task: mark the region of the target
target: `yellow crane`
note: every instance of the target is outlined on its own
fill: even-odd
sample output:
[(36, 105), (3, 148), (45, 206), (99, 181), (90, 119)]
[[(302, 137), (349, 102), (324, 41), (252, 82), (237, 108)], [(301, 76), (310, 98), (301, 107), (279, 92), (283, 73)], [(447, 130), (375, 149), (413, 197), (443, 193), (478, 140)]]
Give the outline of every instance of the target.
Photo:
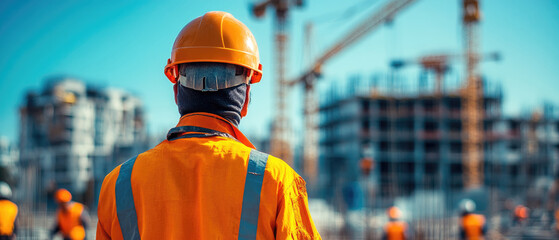
[[(480, 59), (478, 52), (478, 26), (481, 16), (478, 0), (462, 0), (462, 4), (464, 35), (464, 55), (466, 66), (466, 81), (461, 94), (464, 100), (464, 120), (465, 132), (464, 145), (465, 155), (463, 159), (464, 173), (464, 185), (466, 189), (472, 189), (480, 187), (483, 181), (482, 146), (482, 139), (481, 128), (483, 111), (481, 102), (483, 90), (478, 74), (478, 63)], [(302, 82), (305, 87), (305, 123), (306, 129), (304, 145), (304, 172), (312, 181), (316, 175), (318, 151), (316, 114), (318, 110), (317, 100), (314, 86), (317, 78), (321, 73), (322, 66), (330, 59), (371, 31), (373, 31), (384, 22), (392, 19), (398, 12), (411, 4), (415, 0), (393, 0), (374, 12), (339, 41), (321, 54), (306, 71), (289, 83), (290, 87)], [(440, 56), (429, 59), (424, 59), (423, 64), (436, 71), (442, 71), (441, 64), (448, 56)], [(441, 89), (440, 80), (437, 88)]]

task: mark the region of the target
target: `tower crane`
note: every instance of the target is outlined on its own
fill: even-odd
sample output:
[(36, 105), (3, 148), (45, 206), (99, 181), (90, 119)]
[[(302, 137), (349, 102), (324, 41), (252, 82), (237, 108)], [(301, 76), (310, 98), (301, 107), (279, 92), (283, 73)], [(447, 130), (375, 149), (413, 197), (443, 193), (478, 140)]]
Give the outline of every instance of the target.
[(293, 156), (289, 142), (289, 133), (290, 129), (287, 114), (287, 109), (286, 98), (288, 88), (285, 76), (286, 48), (288, 42), (287, 23), (288, 12), (292, 5), (299, 7), (303, 5), (303, 0), (266, 0), (252, 5), (252, 13), (259, 18), (263, 17), (268, 6), (275, 8), (275, 20), (274, 24), (275, 30), (276, 56), (276, 69), (277, 73), (276, 86), (276, 105), (277, 109), (272, 128), (271, 145), (271, 154), (282, 159), (286, 162), (291, 165)]
[(396, 14), (415, 1), (416, 0), (391, 0), (379, 9), (372, 13), (347, 34), (320, 55), (301, 75), (288, 83), (289, 87), (300, 83), (304, 84), (305, 90), (305, 101), (304, 108), (306, 129), (303, 153), (304, 155), (304, 173), (312, 183), (315, 179), (317, 172), (318, 144), (317, 137), (318, 133), (316, 117), (318, 106), (315, 90), (315, 84), (318, 78), (321, 74), (321, 68), (326, 62), (371, 32), (375, 30), (385, 22), (392, 20)]

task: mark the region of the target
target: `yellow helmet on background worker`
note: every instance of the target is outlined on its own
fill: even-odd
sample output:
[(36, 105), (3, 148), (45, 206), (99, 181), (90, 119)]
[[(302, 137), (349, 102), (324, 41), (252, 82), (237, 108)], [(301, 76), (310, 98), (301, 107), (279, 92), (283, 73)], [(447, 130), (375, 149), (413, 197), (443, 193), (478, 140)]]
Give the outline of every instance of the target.
[(55, 194), (55, 198), (56, 202), (61, 203), (66, 203), (71, 201), (72, 197), (71, 193), (67, 190), (62, 188), (63, 189), (58, 189)]
[(387, 214), (389, 218), (395, 220), (400, 218), (402, 213), (400, 209), (394, 205), (387, 210)]
[(229, 13), (217, 11), (213, 11), (195, 19), (185, 26), (178, 35), (174, 43), (172, 50), (171, 57), (168, 61), (164, 71), (166, 75), (172, 83), (176, 83), (179, 78), (179, 73), (178, 64), (187, 63), (221, 63), (232, 64), (244, 67), (248, 69), (249, 83), (256, 83), (260, 81), (262, 76), (262, 66), (260, 63), (258, 47), (255, 39), (252, 33), (243, 23), (236, 19)]

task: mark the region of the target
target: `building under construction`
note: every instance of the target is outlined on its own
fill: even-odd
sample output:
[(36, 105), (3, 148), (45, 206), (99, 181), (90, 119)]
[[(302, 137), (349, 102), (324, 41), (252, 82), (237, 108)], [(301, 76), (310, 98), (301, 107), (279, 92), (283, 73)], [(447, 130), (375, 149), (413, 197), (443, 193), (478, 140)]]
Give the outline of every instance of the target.
[(135, 154), (147, 149), (146, 130), (142, 103), (138, 98), (124, 91), (117, 89), (86, 86), (81, 80), (65, 77), (55, 77), (47, 80), (43, 89), (39, 91), (29, 91), (25, 97), (20, 112), (20, 164), (25, 178), (21, 180), (19, 187), (25, 189), (24, 196), (18, 196), (18, 200), (31, 205), (35, 209), (45, 209), (47, 202), (53, 203), (51, 195), (54, 190), (61, 187), (66, 188), (72, 192), (77, 200), (93, 206), (98, 198), (97, 193), (106, 174), (116, 166)]
[[(369, 206), (384, 207), (391, 205), (398, 198), (409, 197), (420, 191), (438, 191), (443, 194), (443, 202), (450, 209), (456, 208), (457, 199), (462, 196), (465, 188), (464, 153), (464, 98), (456, 91), (431, 92), (397, 93), (381, 93), (369, 82), (358, 79), (349, 79), (349, 83), (342, 92), (338, 85), (334, 85), (324, 94), (320, 104), (320, 165), (319, 177), (323, 196), (335, 202), (331, 197), (342, 195), (343, 188), (349, 184), (363, 181), (371, 183), (368, 195), (374, 196), (374, 203), (368, 202)], [(545, 106), (543, 111), (521, 117), (504, 117), (502, 110), (503, 95), (499, 87), (484, 86), (483, 103), (483, 154), (482, 187), (496, 194), (490, 202), (513, 198), (526, 200), (529, 189), (534, 189), (540, 183), (553, 178), (553, 170), (557, 171), (559, 162), (559, 112), (551, 106)], [(363, 161), (372, 160), (373, 166), (370, 176), (363, 172)], [(482, 210), (490, 206), (479, 204)]]

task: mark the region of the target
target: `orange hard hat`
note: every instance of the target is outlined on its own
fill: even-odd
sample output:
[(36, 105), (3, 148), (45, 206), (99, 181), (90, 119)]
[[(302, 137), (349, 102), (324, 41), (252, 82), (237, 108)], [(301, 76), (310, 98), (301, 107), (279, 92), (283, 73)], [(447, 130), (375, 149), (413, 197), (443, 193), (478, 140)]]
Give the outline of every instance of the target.
[(213, 11), (195, 19), (186, 25), (179, 33), (174, 43), (172, 50), (171, 57), (168, 61), (164, 71), (166, 75), (172, 83), (176, 83), (179, 75), (178, 64), (184, 63), (207, 62), (212, 62), (232, 64), (242, 66), (253, 71), (247, 71), (252, 74), (250, 83), (256, 83), (260, 81), (262, 76), (262, 66), (260, 63), (258, 47), (255, 39), (252, 33), (243, 23), (236, 19), (229, 13), (217, 11)]
[(59, 203), (63, 203), (70, 202), (72, 198), (72, 196), (70, 192), (68, 190), (64, 189), (58, 189), (55, 194), (55, 200)]
[(399, 208), (397, 207), (393, 206), (389, 208), (387, 212), (388, 217), (392, 219), (396, 219), (400, 218), (401, 214), (401, 212)]

